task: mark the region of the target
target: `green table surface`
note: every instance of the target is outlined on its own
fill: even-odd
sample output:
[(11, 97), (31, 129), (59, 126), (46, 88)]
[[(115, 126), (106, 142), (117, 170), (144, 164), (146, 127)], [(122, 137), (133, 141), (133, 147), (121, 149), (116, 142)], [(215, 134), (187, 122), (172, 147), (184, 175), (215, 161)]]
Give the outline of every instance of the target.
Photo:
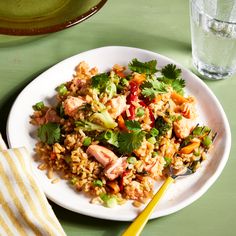
[[(108, 45), (118, 45), (142, 48), (162, 54), (175, 60), (187, 68), (192, 69), (189, 15), (189, 0), (128, 0), (109, 0), (99, 12), (82, 23), (71, 28), (47, 35), (34, 37), (17, 37), (0, 35), (0, 122), (1, 132), (5, 137), (5, 130), (7, 117), (12, 104), (18, 93), (31, 81), (41, 73), (56, 63), (68, 57), (87, 50)], [(232, 142), (231, 153), (228, 162), (221, 175), (209, 190), (199, 199), (189, 206), (173, 214), (149, 221), (141, 235), (163, 235), (167, 236), (188, 235), (215, 235), (223, 236), (236, 235), (236, 158), (236, 144)], [(103, 220), (77, 214), (62, 208), (50, 202), (67, 235), (73, 236), (81, 235), (106, 236), (119, 235), (130, 223)], [(236, 134), (236, 92), (236, 76), (226, 80), (216, 81), (204, 81), (214, 93), (222, 105), (230, 122), (233, 141)]]

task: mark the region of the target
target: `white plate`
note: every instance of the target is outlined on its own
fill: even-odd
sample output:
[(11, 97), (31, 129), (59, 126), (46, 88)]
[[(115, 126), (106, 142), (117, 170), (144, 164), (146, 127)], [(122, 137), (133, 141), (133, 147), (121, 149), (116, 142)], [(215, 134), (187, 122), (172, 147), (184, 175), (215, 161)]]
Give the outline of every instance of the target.
[[(71, 79), (75, 67), (79, 62), (84, 61), (88, 62), (90, 66), (98, 66), (100, 73), (109, 70), (115, 64), (127, 65), (134, 57), (142, 61), (146, 61), (156, 59), (160, 67), (172, 62), (182, 69), (182, 75), (186, 82), (186, 87), (187, 93), (191, 94), (197, 98), (201, 123), (208, 125), (218, 134), (214, 144), (214, 148), (210, 153), (208, 158), (203, 164), (201, 168), (194, 174), (184, 178), (180, 178), (173, 184), (169, 188), (151, 217), (154, 218), (170, 214), (179, 210), (192, 203), (205, 193), (210, 186), (216, 181), (223, 169), (227, 161), (229, 155), (231, 143), (231, 135), (229, 125), (225, 114), (218, 100), (205, 84), (196, 76), (177, 63), (159, 54), (141, 49), (125, 47), (112, 46), (91, 50), (71, 57), (57, 64), (39, 76), (24, 89), (17, 98), (10, 112), (7, 125), (7, 134), (10, 147), (26, 146), (33, 158), (34, 153), (33, 149), (36, 141), (32, 134), (35, 128), (29, 124), (29, 117), (32, 113), (32, 105), (42, 100), (46, 103), (50, 103), (55, 102), (50, 98), (56, 94), (55, 87), (62, 83)], [(116, 220), (129, 221), (135, 218), (140, 210), (132, 206), (131, 201), (124, 205), (113, 208), (107, 208), (102, 206), (89, 203), (90, 199), (86, 198), (80, 193), (76, 192), (63, 180), (56, 184), (52, 184), (43, 171), (37, 169), (38, 164), (33, 160), (34, 169), (43, 188), (48, 198), (59, 205), (69, 210), (94, 217), (111, 220)]]

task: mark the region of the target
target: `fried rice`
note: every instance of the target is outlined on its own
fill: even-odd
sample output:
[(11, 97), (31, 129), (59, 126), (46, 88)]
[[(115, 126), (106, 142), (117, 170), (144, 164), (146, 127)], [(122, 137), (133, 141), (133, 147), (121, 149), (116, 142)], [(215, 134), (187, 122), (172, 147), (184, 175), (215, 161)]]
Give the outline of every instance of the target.
[[(134, 59), (127, 65), (114, 65), (110, 71), (99, 73), (96, 67), (92, 68), (84, 61), (78, 64), (71, 80), (57, 87), (57, 102), (55, 106), (46, 105), (41, 100), (33, 106), (34, 111), (30, 119), (31, 124), (38, 129), (38, 142), (34, 148), (41, 163), (39, 168), (47, 171), (48, 178), (53, 179), (53, 172), (57, 172), (61, 178), (68, 180), (72, 187), (88, 196), (92, 203), (96, 203), (111, 207), (117, 204), (122, 204), (129, 200), (133, 200), (136, 207), (153, 197), (154, 185), (157, 180), (165, 179), (170, 168), (177, 173), (185, 168), (189, 168), (194, 172), (206, 157), (206, 153), (212, 146), (213, 135), (210, 128), (204, 125), (200, 126), (197, 122), (196, 98), (185, 95), (185, 82), (181, 76), (181, 70), (173, 64), (169, 64), (162, 68), (157, 68), (157, 61), (142, 62)], [(51, 182), (59, 182), (57, 178)]]

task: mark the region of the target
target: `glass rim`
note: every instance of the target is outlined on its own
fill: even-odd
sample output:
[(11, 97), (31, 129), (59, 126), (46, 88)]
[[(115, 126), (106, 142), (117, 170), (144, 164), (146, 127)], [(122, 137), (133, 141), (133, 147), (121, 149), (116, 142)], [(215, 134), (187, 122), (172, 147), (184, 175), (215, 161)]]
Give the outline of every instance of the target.
[(221, 20), (214, 17), (205, 12), (200, 8), (199, 4), (197, 4), (198, 0), (190, 0), (191, 4), (191, 6), (194, 6), (197, 10), (199, 13), (203, 13), (206, 17), (210, 18), (210, 19), (220, 23), (226, 23), (232, 25), (236, 25), (236, 19), (235, 21), (231, 21)]

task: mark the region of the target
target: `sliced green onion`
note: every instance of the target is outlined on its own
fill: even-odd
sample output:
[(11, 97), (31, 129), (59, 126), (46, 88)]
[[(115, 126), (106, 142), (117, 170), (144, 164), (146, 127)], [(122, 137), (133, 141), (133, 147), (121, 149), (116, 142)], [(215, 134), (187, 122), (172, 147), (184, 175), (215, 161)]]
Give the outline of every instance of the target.
[(128, 80), (124, 78), (121, 79), (121, 84), (124, 86), (128, 86), (129, 84)]
[(195, 127), (192, 133), (194, 134), (192, 135), (197, 135), (195, 136), (201, 135), (202, 129), (202, 127)]
[(208, 136), (205, 136), (202, 141), (202, 144), (207, 148), (209, 148), (212, 143), (212, 139)]
[(137, 109), (136, 116), (138, 117), (142, 117), (145, 113), (145, 112), (144, 108), (140, 107)]
[(39, 111), (42, 110), (45, 106), (43, 102), (41, 101), (39, 102), (37, 102), (34, 106), (33, 104), (33, 108), (35, 111)]
[(92, 141), (91, 137), (86, 137), (83, 141), (83, 146), (89, 146), (90, 145)]
[(66, 86), (64, 85), (66, 84), (62, 84), (56, 88), (56, 91), (60, 94), (58, 95), (62, 95), (62, 96), (66, 94), (68, 91)]
[(117, 204), (117, 199), (114, 197), (110, 197), (106, 202), (106, 206), (110, 208), (112, 208), (116, 206)]
[(135, 164), (137, 160), (136, 157), (132, 156), (127, 158), (127, 162), (130, 164)]
[(116, 206), (117, 205), (117, 201), (116, 197), (115, 197), (104, 193), (100, 195), (100, 197), (104, 203), (105, 206), (111, 208)]
[(172, 158), (166, 157), (164, 157), (164, 159), (166, 162), (164, 166), (165, 167), (169, 166), (171, 164)]
[(94, 180), (93, 185), (95, 186), (102, 187), (103, 186), (103, 182), (101, 180), (97, 179), (98, 180)]
[(154, 158), (158, 156), (158, 153), (157, 152), (153, 152), (152, 155), (153, 159)]
[(150, 132), (151, 136), (155, 137), (158, 136), (159, 132), (156, 128), (152, 128)]
[(110, 130), (107, 130), (104, 135), (104, 139), (108, 140), (112, 138), (113, 134), (114, 133)]
[(148, 139), (146, 140), (152, 144), (155, 144), (156, 142), (156, 138), (155, 137), (151, 137)]

